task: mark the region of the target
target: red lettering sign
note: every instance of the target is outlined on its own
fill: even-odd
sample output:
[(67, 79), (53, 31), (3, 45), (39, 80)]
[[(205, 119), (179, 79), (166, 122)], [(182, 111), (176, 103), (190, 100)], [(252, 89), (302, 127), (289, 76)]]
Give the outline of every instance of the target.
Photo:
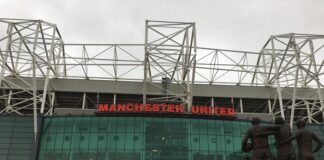
[[(181, 104), (164, 104), (166, 103), (158, 104), (144, 104), (146, 105), (135, 103), (136, 104), (130, 103), (126, 103), (128, 104), (99, 104), (98, 107), (98, 111), (101, 112), (150, 112), (171, 113), (184, 113), (185, 111), (184, 106)], [(191, 114), (210, 115), (232, 116), (235, 116), (235, 112), (234, 108), (230, 107), (209, 106), (201, 105), (192, 105), (191, 110), (190, 109)]]
[(99, 112), (103, 112), (108, 111), (108, 104), (99, 104), (98, 108), (99, 110)]
[(126, 110), (127, 112), (131, 112), (134, 111), (134, 105), (132, 103), (128, 103), (127, 105), (126, 103)]

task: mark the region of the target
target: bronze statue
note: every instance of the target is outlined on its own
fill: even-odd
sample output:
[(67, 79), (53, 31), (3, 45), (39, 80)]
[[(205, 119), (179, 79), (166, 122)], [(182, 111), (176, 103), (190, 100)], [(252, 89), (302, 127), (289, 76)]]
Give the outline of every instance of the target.
[[(269, 133), (275, 129), (271, 127), (260, 126), (260, 124), (261, 120), (257, 117), (253, 117), (255, 118), (252, 118), (251, 122), (253, 126), (252, 127), (248, 129), (242, 142), (242, 150), (246, 152), (252, 149), (253, 149), (253, 156), (252, 160), (271, 160), (271, 155), (269, 147), (268, 138), (268, 134), (266, 133)], [(252, 147), (250, 144), (249, 146), (248, 140), (251, 139)], [(248, 148), (245, 147), (250, 147)]]
[[(298, 151), (298, 160), (315, 160), (314, 155), (313, 157), (313, 152), (317, 152), (322, 146), (322, 143), (320, 139), (312, 132), (305, 128), (306, 124), (303, 120), (298, 120), (296, 123), (298, 129), (295, 134), (296, 135), (292, 136), (289, 138), (284, 142), (278, 145), (286, 145), (286, 143), (290, 143), (293, 139), (297, 139)], [(313, 150), (312, 149), (312, 140), (313, 140), (318, 143), (317, 144), (316, 148)]]
[(295, 155), (291, 141), (281, 145), (278, 145), (284, 142), (292, 136), (291, 128), (285, 121), (282, 117), (276, 117), (275, 120), (275, 124), (279, 126), (279, 128), (276, 133), (275, 136), (277, 152), (277, 159), (280, 160), (296, 160)]

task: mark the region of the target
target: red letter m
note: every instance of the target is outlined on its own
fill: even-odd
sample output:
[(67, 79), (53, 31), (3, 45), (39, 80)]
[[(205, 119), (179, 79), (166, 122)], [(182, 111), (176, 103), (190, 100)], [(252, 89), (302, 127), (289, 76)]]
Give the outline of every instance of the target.
[(99, 104), (98, 108), (99, 112), (104, 112), (108, 111), (108, 104)]

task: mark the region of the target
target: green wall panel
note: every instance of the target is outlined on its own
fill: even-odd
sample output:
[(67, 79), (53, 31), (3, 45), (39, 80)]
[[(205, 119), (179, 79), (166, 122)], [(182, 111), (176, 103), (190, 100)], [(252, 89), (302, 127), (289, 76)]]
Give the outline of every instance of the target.
[[(240, 160), (250, 155), (241, 152), (241, 142), (246, 130), (251, 126), (250, 122), (242, 121), (199, 119), (173, 118), (168, 117), (162, 118), (158, 117), (154, 118), (150, 117), (97, 117), (93, 116), (89, 117), (84, 116), (82, 117), (46, 117), (43, 124), (39, 152), (39, 159), (44, 160), (117, 160), (123, 159), (136, 160)], [(315, 132), (323, 139), (324, 133), (321, 127), (317, 126), (309, 126)], [(274, 137), (270, 137), (271, 150), (275, 155), (274, 141)], [(316, 153), (317, 159), (324, 159), (323, 148), (320, 153)]]
[(0, 116), (0, 159), (3, 160), (29, 160), (32, 156), (33, 147), (34, 143), (33, 122), (33, 118), (31, 117), (9, 116)]

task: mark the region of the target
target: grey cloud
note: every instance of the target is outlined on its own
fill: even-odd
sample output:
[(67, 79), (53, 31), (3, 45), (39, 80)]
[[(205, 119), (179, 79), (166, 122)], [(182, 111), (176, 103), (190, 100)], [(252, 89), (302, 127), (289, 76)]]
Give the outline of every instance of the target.
[(140, 0), (136, 1), (132, 0), (89, 1), (71, 0), (44, 1), (40, 0), (24, 1), (12, 0), (10, 1), (0, 1), (0, 12), (2, 17), (36, 19), (41, 19), (55, 23), (58, 25), (65, 41), (75, 43), (144, 43), (144, 23), (146, 19), (196, 22), (197, 30), (198, 46), (242, 50), (259, 51), (269, 36), (273, 34), (279, 34), (292, 32), (305, 33), (323, 34), (324, 19), (324, 1), (318, 0), (243, 0), (189, 0)]

